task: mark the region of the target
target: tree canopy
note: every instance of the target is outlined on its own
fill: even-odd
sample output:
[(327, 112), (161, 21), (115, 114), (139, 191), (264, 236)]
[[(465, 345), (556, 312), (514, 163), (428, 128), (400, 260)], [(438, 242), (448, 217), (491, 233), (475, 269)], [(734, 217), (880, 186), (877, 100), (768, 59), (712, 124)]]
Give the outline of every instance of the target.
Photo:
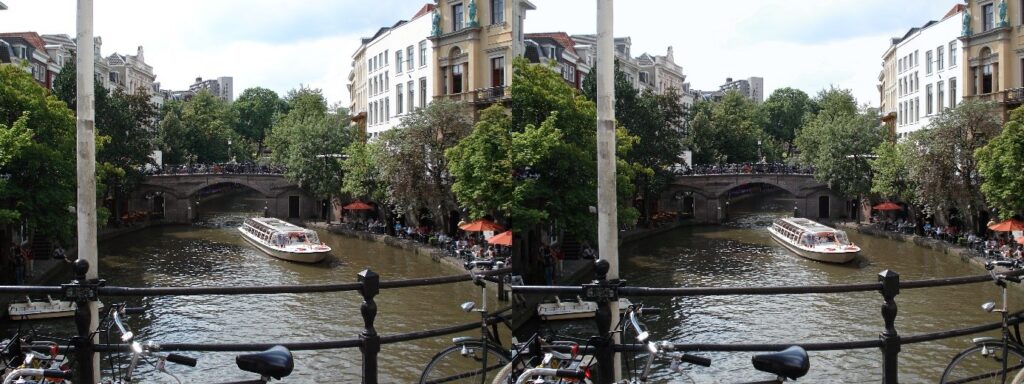
[(74, 216), (66, 208), (75, 204), (75, 117), (65, 103), (37, 84), (31, 75), (18, 66), (6, 65), (0, 67), (0, 149), (5, 150), (0, 156), (0, 204), (0, 224), (23, 222), (46, 237), (65, 242), (71, 240), (74, 226)]
[(752, 162), (758, 161), (759, 141), (764, 139), (763, 129), (764, 123), (763, 115), (756, 104), (737, 91), (728, 91), (720, 101), (698, 101), (691, 110), (689, 119), (692, 132), (691, 145), (693, 152), (693, 162), (699, 164), (714, 164)]
[[(229, 104), (204, 89), (187, 101), (170, 101), (165, 104), (161, 113), (159, 140), (165, 163), (176, 164), (189, 162), (200, 163), (213, 163), (229, 161), (229, 152), (237, 156), (245, 156), (246, 152), (233, 128), (237, 118), (234, 111)], [(231, 150), (229, 150), (229, 141), (232, 141)]]
[(880, 145), (885, 136), (884, 126), (880, 126), (876, 110), (859, 111), (855, 99), (849, 90), (830, 89), (820, 92), (815, 101), (819, 108), (817, 114), (804, 125), (796, 139), (796, 144), (801, 152), (800, 157), (802, 161), (815, 166), (815, 177), (846, 196), (864, 196), (870, 192), (872, 185), (872, 169), (870, 161), (874, 149)]
[(244, 90), (240, 96), (231, 104), (238, 118), (234, 129), (242, 139), (254, 144), (259, 154), (262, 150), (266, 135), (271, 129), (275, 115), (287, 112), (288, 104), (279, 97), (277, 93), (269, 89), (260, 87), (255, 87)]
[(788, 155), (792, 155), (794, 141), (806, 117), (811, 111), (811, 101), (808, 95), (802, 91), (794, 88), (787, 87), (774, 90), (762, 106), (765, 114), (765, 131), (769, 137), (784, 145)]

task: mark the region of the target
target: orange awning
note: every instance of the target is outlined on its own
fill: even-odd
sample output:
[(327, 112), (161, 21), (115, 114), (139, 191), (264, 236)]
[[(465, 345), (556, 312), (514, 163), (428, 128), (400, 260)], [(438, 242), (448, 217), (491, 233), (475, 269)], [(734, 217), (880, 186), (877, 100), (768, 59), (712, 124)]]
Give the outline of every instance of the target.
[(506, 231), (494, 236), (486, 241), (490, 244), (496, 245), (511, 246), (512, 242), (512, 230)]
[(1012, 219), (991, 225), (988, 228), (994, 231), (1001, 232), (1024, 231), (1024, 222), (1016, 219)]
[(369, 205), (358, 200), (356, 200), (356, 201), (347, 205), (343, 206), (343, 209), (350, 210), (371, 210), (374, 208), (373, 207)]
[(492, 231), (496, 232), (504, 229), (503, 227), (489, 220), (484, 219), (480, 219), (463, 225), (462, 224), (459, 228), (465, 231), (472, 232)]

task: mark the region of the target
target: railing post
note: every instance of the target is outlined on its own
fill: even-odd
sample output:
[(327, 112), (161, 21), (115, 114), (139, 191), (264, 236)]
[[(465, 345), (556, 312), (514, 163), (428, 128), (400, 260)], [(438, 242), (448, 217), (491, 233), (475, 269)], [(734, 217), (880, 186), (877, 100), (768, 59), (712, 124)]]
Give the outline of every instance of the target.
[(72, 264), (76, 279), (69, 284), (61, 285), (65, 298), (76, 302), (76, 309), (74, 319), (78, 336), (72, 337), (71, 343), (75, 349), (77, 364), (75, 368), (77, 376), (76, 382), (85, 383), (94, 382), (96, 377), (93, 371), (93, 343), (90, 326), (92, 322), (89, 306), (89, 300), (96, 300), (96, 291), (89, 288), (92, 284), (87, 281), (86, 274), (90, 267), (88, 262), (83, 259), (78, 259)]
[[(596, 280), (590, 285), (584, 287), (584, 295), (586, 300), (592, 300), (598, 303), (595, 319), (599, 335), (592, 340), (596, 350), (595, 356), (598, 362), (598, 371), (597, 384), (605, 384), (612, 383), (614, 379), (614, 339), (610, 337), (612, 319), (613, 315), (606, 304), (608, 299), (606, 294), (598, 293), (610, 287), (607, 277), (610, 265), (606, 259), (600, 259), (595, 262)], [(612, 287), (613, 296), (617, 294)]]
[(894, 384), (898, 383), (898, 354), (901, 348), (900, 341), (900, 337), (897, 333), (894, 324), (897, 313), (897, 306), (894, 300), (895, 296), (899, 293), (899, 274), (890, 270), (886, 270), (879, 273), (878, 281), (882, 283), (881, 292), (884, 302), (881, 308), (881, 312), (885, 325), (885, 330), (880, 334), (881, 348), (883, 355), (883, 363), (882, 382), (885, 384)]
[(360, 310), (364, 321), (364, 328), (359, 337), (361, 342), (360, 349), (363, 355), (362, 376), (362, 384), (376, 384), (378, 380), (378, 366), (377, 356), (380, 350), (380, 339), (374, 327), (374, 323), (377, 312), (377, 306), (373, 298), (379, 293), (379, 275), (367, 268), (358, 274), (358, 282), (362, 283), (360, 290), (363, 300)]

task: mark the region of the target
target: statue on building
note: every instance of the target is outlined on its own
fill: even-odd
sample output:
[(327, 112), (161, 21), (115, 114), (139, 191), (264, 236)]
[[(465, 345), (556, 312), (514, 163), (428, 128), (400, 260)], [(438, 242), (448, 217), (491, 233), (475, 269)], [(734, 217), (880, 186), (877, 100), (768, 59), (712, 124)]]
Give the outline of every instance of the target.
[(1007, 7), (1006, 0), (1001, 0), (998, 6), (999, 12), (999, 27), (1008, 26), (1007, 13)]
[(962, 25), (962, 36), (969, 36), (972, 34), (971, 29), (971, 15), (969, 9), (965, 9), (963, 14)]
[(470, 0), (468, 7), (468, 19), (469, 17), (468, 26), (471, 27), (475, 27), (479, 25), (477, 18), (477, 11), (476, 0)]
[(432, 24), (432, 36), (439, 36), (442, 34), (441, 29), (441, 18), (439, 10), (436, 8), (434, 8), (432, 18), (433, 23)]

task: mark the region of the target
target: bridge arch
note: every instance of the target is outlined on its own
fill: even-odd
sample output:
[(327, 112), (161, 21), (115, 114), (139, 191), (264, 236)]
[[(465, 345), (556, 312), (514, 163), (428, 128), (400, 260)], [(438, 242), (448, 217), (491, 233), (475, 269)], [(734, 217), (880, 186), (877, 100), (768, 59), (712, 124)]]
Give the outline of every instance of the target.
[(687, 175), (677, 177), (660, 197), (658, 205), (660, 210), (680, 212), (685, 217), (691, 217), (698, 222), (718, 223), (728, 219), (728, 192), (745, 185), (760, 184), (772, 186), (785, 191), (796, 199), (796, 209), (801, 217), (822, 218), (836, 218), (845, 215), (845, 198), (809, 174), (730, 173), (726, 174)]
[(204, 189), (220, 185), (230, 184), (239, 185), (259, 193), (267, 199), (267, 211), (271, 216), (283, 218), (301, 218), (316, 217), (316, 200), (300, 188), (298, 184), (289, 180), (281, 174), (236, 174), (224, 173), (210, 174), (181, 174), (148, 176), (144, 178), (133, 195), (133, 209), (161, 213), (169, 222), (188, 223), (197, 216), (199, 207), (196, 203), (199, 199), (197, 194)]

